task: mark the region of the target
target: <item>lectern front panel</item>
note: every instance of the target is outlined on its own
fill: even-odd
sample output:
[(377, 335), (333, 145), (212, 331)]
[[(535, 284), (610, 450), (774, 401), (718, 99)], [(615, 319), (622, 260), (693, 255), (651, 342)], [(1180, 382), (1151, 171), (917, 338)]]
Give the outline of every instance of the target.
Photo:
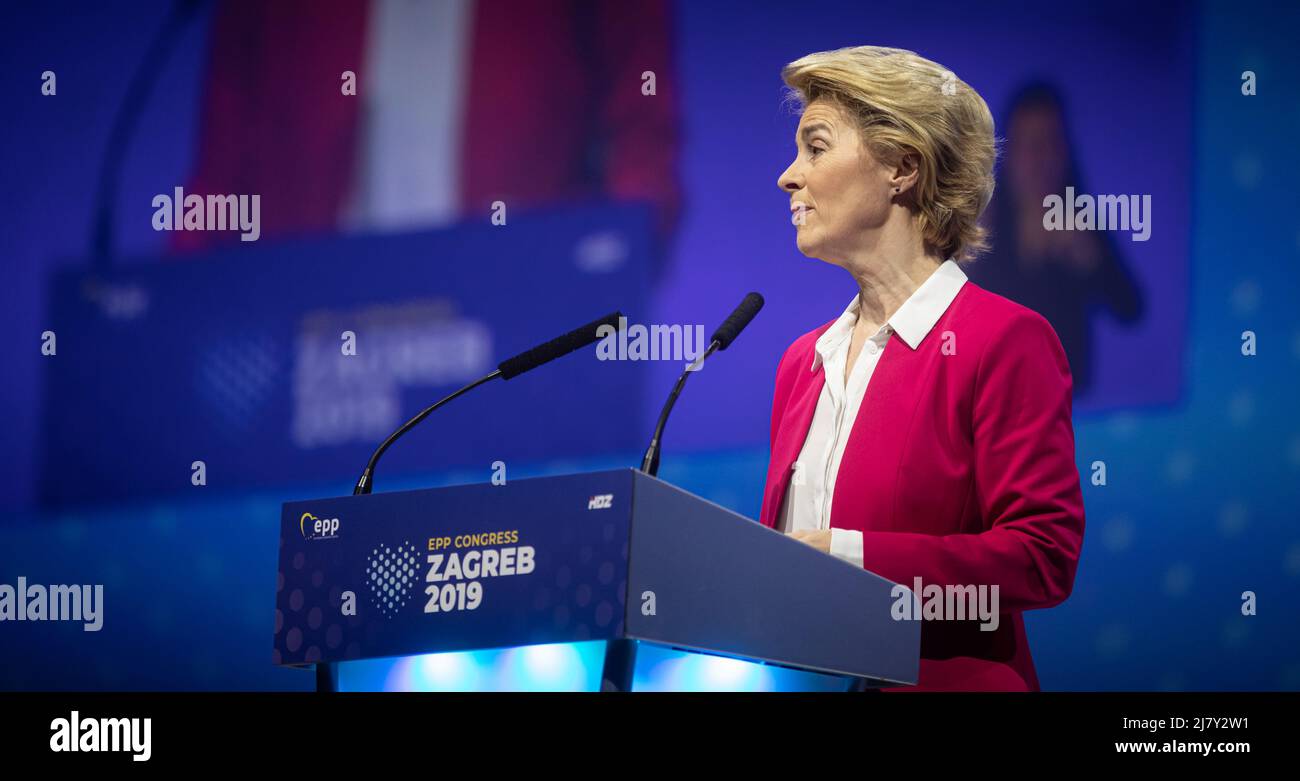
[(561, 477), (293, 502), (283, 507), (276, 603), (274, 659), (279, 665), (616, 638), (623, 633), (632, 472), (622, 470)]

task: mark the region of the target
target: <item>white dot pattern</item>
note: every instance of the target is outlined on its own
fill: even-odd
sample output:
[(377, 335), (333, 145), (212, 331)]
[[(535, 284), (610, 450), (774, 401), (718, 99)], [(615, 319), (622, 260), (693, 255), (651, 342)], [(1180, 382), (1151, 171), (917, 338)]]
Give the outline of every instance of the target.
[(414, 546), (408, 540), (394, 548), (390, 547), (374, 548), (369, 558), (366, 572), (367, 582), (371, 592), (371, 603), (385, 615), (390, 616), (407, 603), (411, 589), (417, 584), (419, 563)]

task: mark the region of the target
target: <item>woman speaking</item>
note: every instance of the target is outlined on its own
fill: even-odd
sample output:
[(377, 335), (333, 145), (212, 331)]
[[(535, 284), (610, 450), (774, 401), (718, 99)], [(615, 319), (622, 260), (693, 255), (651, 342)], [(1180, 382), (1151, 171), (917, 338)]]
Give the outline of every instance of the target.
[(1072, 377), (1059, 339), (1043, 316), (970, 283), (961, 267), (987, 246), (978, 219), (992, 196), (996, 151), (992, 117), (982, 97), (945, 68), (911, 52), (881, 47), (856, 47), (808, 55), (786, 66), (781, 75), (802, 109), (796, 133), (796, 157), (777, 182), (789, 198), (799, 251), (847, 270), (858, 293), (838, 317), (794, 340), (778, 364), (772, 415), (771, 450), (761, 523), (902, 585), (992, 593), (999, 621), (928, 615), (922, 625), (918, 690), (1037, 690), (1039, 686), (1024, 630), (1022, 611), (1056, 605), (1070, 594), (1082, 543), (1084, 514), (1071, 422)]

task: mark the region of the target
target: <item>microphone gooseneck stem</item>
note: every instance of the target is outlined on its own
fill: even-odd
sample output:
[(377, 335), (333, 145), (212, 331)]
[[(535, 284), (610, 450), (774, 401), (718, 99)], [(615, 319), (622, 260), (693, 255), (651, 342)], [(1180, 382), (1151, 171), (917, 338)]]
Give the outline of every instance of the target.
[(114, 244), (115, 198), (122, 168), (128, 151), (127, 147), (142, 116), (154, 87), (162, 74), (181, 35), (201, 4), (195, 0), (178, 0), (173, 3), (166, 19), (151, 41), (143, 59), (132, 76), (110, 131), (101, 165), (95, 200), (95, 214), (92, 229), (91, 257), (92, 269), (106, 273), (110, 268)]
[(417, 425), (437, 409), (478, 386), (502, 376), (499, 369), (465, 386), (423, 410), (400, 427), (383, 442), (374, 452), (354, 489), (353, 495), (371, 494), (373, 486), (372, 476), (377, 463), (387, 449), (399, 438), (412, 428)]
[(689, 375), (700, 367), (705, 360), (720, 348), (720, 341), (714, 340), (705, 352), (696, 359), (682, 374), (677, 381), (661, 412), (649, 446), (643, 459), (641, 471), (652, 476), (657, 476), (659, 465), (660, 444), (667, 420), (679, 395), (682, 391)]
[(498, 364), (498, 368), (489, 374), (467, 385), (423, 410), (391, 434), (374, 452), (354, 488), (353, 496), (369, 494), (373, 491), (373, 476), (377, 463), (387, 449), (398, 439), (436, 410), (456, 398), (491, 380), (499, 378), (504, 381), (530, 371), (592, 343), (599, 340), (601, 328), (607, 325), (619, 331), (623, 320), (621, 312), (616, 311), (608, 315), (550, 341), (514, 356)]

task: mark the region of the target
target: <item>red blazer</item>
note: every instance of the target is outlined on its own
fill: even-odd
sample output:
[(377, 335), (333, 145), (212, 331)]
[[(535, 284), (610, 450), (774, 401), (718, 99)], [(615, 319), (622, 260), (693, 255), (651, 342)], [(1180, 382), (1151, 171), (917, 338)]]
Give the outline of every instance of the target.
[[(835, 484), (830, 526), (863, 532), (864, 568), (911, 589), (917, 575), (925, 585), (998, 585), (1001, 617), (996, 631), (980, 631), (980, 621), (922, 621), (919, 684), (902, 690), (1039, 690), (1021, 611), (1057, 605), (1070, 595), (1082, 544), (1085, 518), (1071, 422), (1072, 382), (1066, 357), (1055, 331), (1041, 315), (967, 281), (940, 319), (915, 350), (894, 333), (871, 378), (849, 438)], [(771, 454), (761, 515), (763, 525), (776, 527), (794, 462), (805, 440), (824, 381), (823, 369), (811, 370), (816, 339), (832, 324), (828, 323), (798, 338), (786, 351), (777, 370), (771, 429)]]

